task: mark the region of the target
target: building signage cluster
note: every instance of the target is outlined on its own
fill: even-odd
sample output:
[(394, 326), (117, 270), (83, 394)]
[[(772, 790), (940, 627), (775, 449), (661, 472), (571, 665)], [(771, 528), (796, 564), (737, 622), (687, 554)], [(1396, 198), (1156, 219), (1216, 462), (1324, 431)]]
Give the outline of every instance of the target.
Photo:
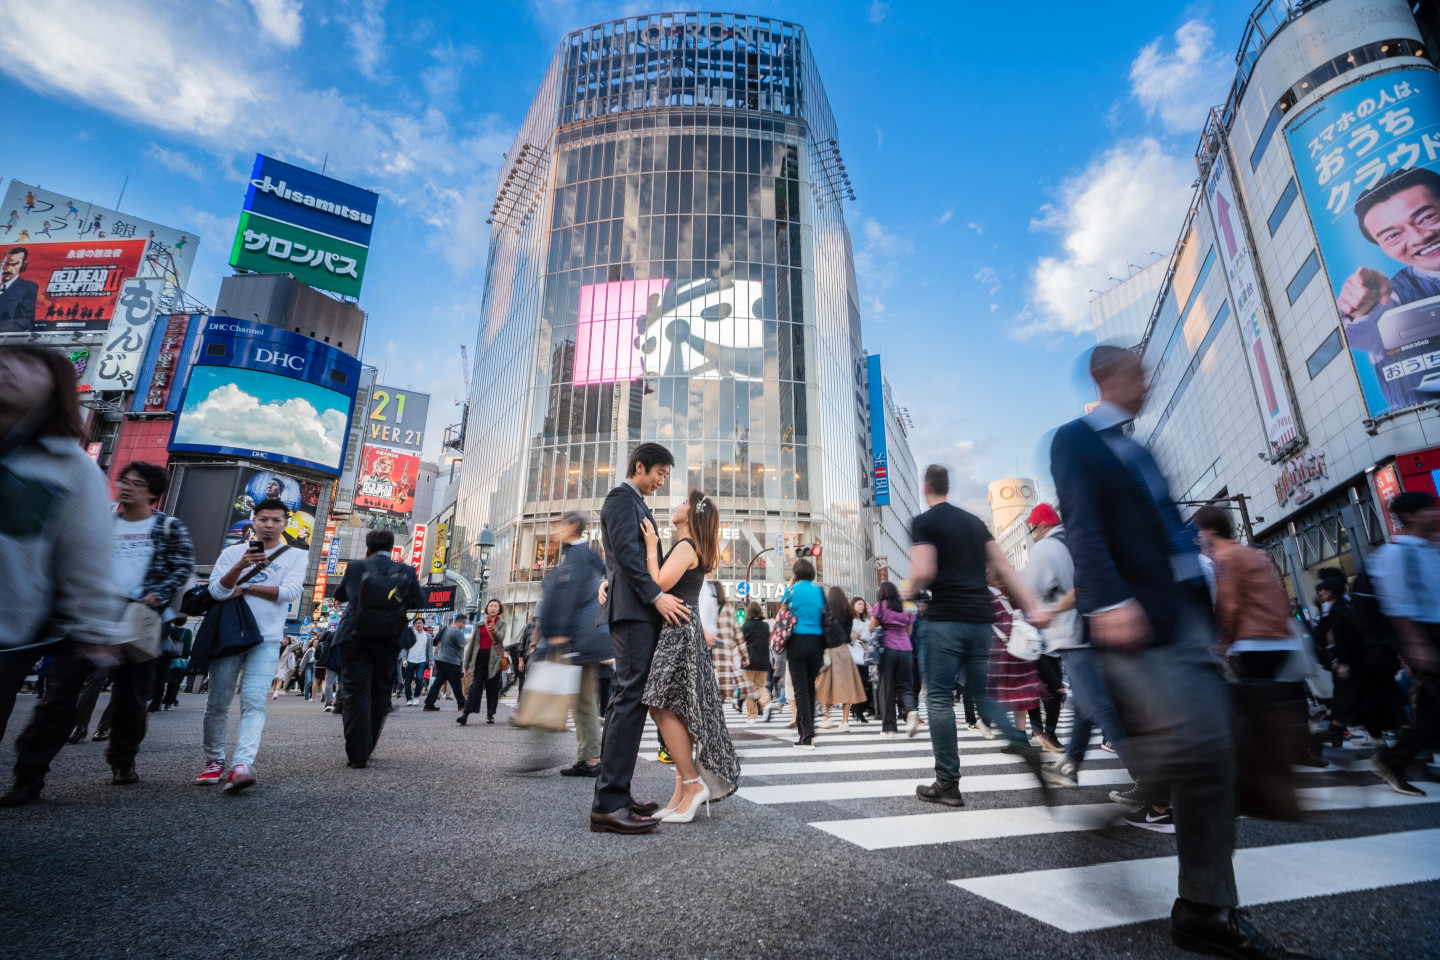
[(1430, 244), (1411, 240), (1440, 201), (1440, 76), (1429, 70), (1400, 69), (1369, 76), (1340, 89), (1295, 116), (1286, 127), (1286, 139), (1367, 407), (1372, 417), (1440, 398), (1440, 257)]
[(362, 287), (378, 194), (265, 156), (257, 156), (230, 259), (232, 267), (263, 273), (289, 273), (310, 286), (350, 297), (358, 297)]
[(1322, 451), (1296, 457), (1284, 465), (1274, 487), (1277, 503), (1282, 507), (1292, 500), (1297, 506), (1306, 502), (1314, 496), (1316, 492), (1308, 486), (1314, 481), (1328, 477), (1326, 462), (1326, 456)]
[(144, 242), (144, 260), (135, 277), (163, 279), (184, 290), (187, 286), (191, 266), (195, 259), (199, 241), (193, 233), (138, 218), (18, 181), (12, 181), (0, 209), (0, 225), (14, 219), (6, 238), (18, 246), (81, 240), (139, 240)]
[(1222, 147), (1214, 161), (1204, 188), (1231, 297), (1237, 318), (1248, 368), (1258, 401), (1266, 433), (1269, 457), (1278, 458), (1300, 439), (1288, 384), (1279, 362), (1269, 312), (1260, 288), (1250, 241), (1237, 204), (1234, 185), (1228, 166), (1227, 149)]
[(338, 539), (335, 535), (336, 522), (333, 518), (326, 522), (324, 539), (321, 548), (321, 560), (316, 576), (315, 590), (313, 596), (313, 604), (318, 605), (323, 602), (328, 583), (328, 577), (334, 575), (338, 559)]

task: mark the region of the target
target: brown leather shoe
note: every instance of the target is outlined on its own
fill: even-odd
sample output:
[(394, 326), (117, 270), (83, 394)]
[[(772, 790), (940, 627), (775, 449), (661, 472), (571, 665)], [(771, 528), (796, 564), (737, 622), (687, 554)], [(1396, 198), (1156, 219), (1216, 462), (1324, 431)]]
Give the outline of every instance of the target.
[(592, 812), (590, 816), (590, 831), (595, 832), (608, 832), (624, 834), (641, 834), (651, 832), (657, 828), (660, 821), (632, 814), (627, 808), (609, 813)]
[(640, 817), (650, 817), (660, 809), (660, 804), (655, 802), (640, 802), (632, 799), (628, 803), (628, 810), (633, 814)]

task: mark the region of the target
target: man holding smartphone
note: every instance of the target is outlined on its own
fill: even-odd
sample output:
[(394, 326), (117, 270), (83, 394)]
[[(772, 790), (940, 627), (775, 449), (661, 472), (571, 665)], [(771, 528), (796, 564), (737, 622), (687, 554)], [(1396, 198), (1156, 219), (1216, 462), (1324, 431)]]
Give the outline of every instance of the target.
[(307, 552), (284, 545), (282, 537), (290, 510), (279, 499), (266, 499), (255, 505), (253, 513), (254, 539), (235, 544), (222, 551), (213, 568), (209, 588), (212, 597), (221, 602), (239, 596), (245, 598), (263, 641), (242, 653), (212, 660), (209, 666), (209, 694), (204, 721), (204, 747), (207, 764), (194, 782), (202, 786), (220, 783), (224, 772), (229, 709), (242, 668), (241, 711), (234, 760), (223, 788), (225, 793), (238, 793), (256, 783), (253, 767), (265, 721), (269, 690), (279, 659), (288, 604), (300, 596), (307, 564)]

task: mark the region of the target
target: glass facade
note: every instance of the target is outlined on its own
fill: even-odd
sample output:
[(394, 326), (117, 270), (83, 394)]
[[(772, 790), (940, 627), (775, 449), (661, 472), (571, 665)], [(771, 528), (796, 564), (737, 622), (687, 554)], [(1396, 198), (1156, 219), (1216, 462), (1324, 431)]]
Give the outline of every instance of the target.
[(849, 238), (842, 218), (837, 137), (801, 28), (790, 23), (732, 15), (675, 14), (607, 23), (571, 33), (562, 43), (502, 173), (472, 386), (458, 514), (463, 573), (478, 576), (477, 533), (488, 525), (496, 537), (489, 592), (524, 608), (538, 597), (537, 583), (557, 555), (549, 524), (565, 509), (598, 510), (608, 490), (623, 477), (627, 450), (644, 441), (659, 441), (674, 451), (677, 469), (651, 503), (659, 517), (692, 487), (715, 497), (722, 511), (721, 580), (734, 583), (749, 574), (762, 596), (775, 592), (797, 546), (820, 543), (823, 580), (859, 592), (871, 554), (863, 352)]

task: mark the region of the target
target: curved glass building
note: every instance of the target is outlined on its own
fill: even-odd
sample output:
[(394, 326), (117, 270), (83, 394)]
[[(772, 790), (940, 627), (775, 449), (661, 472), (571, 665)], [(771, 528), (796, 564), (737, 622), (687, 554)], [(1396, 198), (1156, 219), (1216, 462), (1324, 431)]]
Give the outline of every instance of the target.
[(677, 467), (651, 505), (659, 518), (694, 486), (715, 497), (722, 511), (722, 581), (731, 586), (749, 575), (760, 597), (775, 596), (797, 550), (819, 544), (823, 580), (855, 592), (873, 592), (865, 370), (850, 242), (841, 209), (850, 192), (834, 124), (803, 28), (788, 22), (733, 14), (675, 13), (616, 20), (569, 33), (555, 54), (500, 175), (467, 421), (453, 551), (465, 577), (480, 578), (479, 531), (488, 526), (495, 538), (488, 591), (522, 617), (538, 596), (538, 582), (557, 554), (549, 526), (566, 509), (598, 510), (607, 491), (623, 477), (627, 450), (645, 440), (659, 441), (674, 451)]

